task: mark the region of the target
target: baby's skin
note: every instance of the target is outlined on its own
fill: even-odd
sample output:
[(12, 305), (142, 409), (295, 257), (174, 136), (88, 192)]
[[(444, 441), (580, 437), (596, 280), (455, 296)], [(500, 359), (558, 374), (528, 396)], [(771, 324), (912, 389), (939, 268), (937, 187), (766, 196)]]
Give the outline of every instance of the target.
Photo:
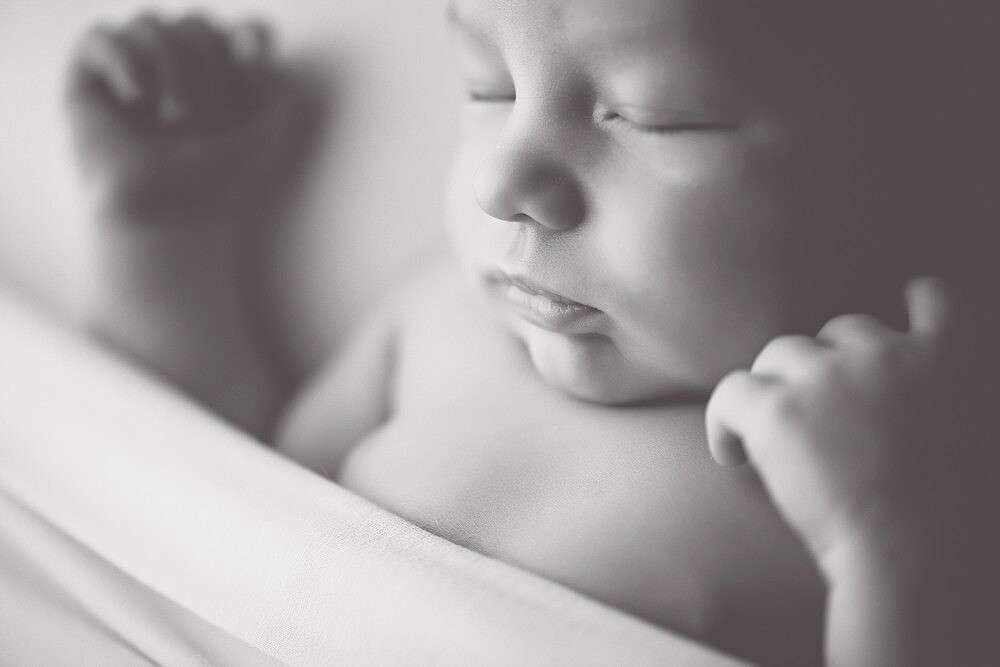
[(816, 664), (820, 659), (824, 586), (810, 556), (773, 509), (751, 468), (727, 469), (714, 464), (706, 446), (704, 406), (696, 404), (603, 406), (578, 400), (554, 390), (537, 376), (524, 347), (497, 323), (495, 313), (468, 289), (457, 269), (444, 266), (426, 276), (343, 351), (349, 361), (322, 375), (290, 414), (277, 442), (288, 454), (428, 530), (470, 548), (532, 571), (651, 621), (764, 664)]
[[(461, 0), (448, 8), (461, 69), (469, 94), (449, 197), (455, 256), (439, 263), (380, 308), (280, 416), (271, 361), (246, 320), (238, 250), (250, 197), (274, 176), (276, 152), (296, 120), (296, 99), (269, 57), (260, 25), (223, 29), (196, 17), (172, 23), (149, 15), (119, 29), (97, 28), (82, 41), (71, 77), (70, 107), (98, 208), (103, 245), (92, 326), (105, 341), (156, 370), (252, 433), (274, 430), (276, 447), (336, 482), (447, 539), (534, 572), (648, 620), (762, 664), (938, 665), (927, 643), (934, 614), (912, 611), (946, 608), (926, 577), (938, 563), (940, 535), (912, 480), (941, 477), (924, 453), (934, 445), (928, 426), (939, 411), (934, 390), (949, 349), (949, 297), (939, 281), (915, 281), (908, 292), (909, 328), (892, 306), (903, 284), (875, 263), (843, 262), (859, 229), (849, 223), (860, 198), (846, 169), (856, 145), (828, 124), (837, 97), (813, 82), (797, 87), (774, 53), (802, 41), (805, 27), (729, 5), (692, 0)], [(765, 37), (745, 27), (773, 18)]]

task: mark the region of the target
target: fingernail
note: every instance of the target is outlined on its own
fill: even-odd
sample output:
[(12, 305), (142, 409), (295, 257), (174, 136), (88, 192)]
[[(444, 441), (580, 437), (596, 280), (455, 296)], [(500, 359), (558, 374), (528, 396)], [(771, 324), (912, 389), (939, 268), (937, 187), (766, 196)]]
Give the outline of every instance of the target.
[(267, 39), (266, 34), (260, 26), (249, 24), (240, 25), (230, 33), (230, 46), (234, 59), (243, 64), (253, 64), (263, 59), (267, 46)]

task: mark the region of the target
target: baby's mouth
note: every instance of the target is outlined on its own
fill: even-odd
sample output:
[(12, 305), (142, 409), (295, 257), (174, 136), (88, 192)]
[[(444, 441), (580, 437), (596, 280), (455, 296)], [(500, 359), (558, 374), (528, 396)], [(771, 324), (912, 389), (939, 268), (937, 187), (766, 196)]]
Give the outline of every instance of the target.
[(555, 332), (566, 332), (574, 324), (589, 317), (599, 315), (601, 311), (558, 294), (544, 289), (526, 277), (509, 274), (498, 270), (486, 274), (487, 285), (520, 317), (542, 328)]

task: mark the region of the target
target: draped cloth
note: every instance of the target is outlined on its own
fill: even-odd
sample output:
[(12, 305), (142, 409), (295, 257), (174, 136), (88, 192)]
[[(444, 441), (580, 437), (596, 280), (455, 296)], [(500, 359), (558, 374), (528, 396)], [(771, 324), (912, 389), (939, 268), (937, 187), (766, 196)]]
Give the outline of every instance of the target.
[(536, 576), (433, 536), (285, 459), (215, 417), (168, 386), (39, 315), (0, 290), (0, 664), (7, 665), (511, 665), (736, 665), (735, 661)]

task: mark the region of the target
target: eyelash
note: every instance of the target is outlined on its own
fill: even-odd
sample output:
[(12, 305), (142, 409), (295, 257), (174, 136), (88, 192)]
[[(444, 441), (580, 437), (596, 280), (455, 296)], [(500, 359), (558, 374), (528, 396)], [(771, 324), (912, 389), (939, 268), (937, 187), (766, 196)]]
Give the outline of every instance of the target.
[(512, 103), (517, 99), (515, 94), (502, 94), (483, 93), (471, 90), (466, 93), (468, 101), (476, 103)]
[(674, 135), (692, 132), (727, 131), (736, 129), (735, 125), (720, 123), (704, 123), (694, 122), (657, 125), (644, 125), (630, 120), (615, 112), (607, 112), (601, 115), (601, 122), (620, 124), (629, 130), (644, 134), (661, 135)]
[[(621, 125), (630, 131), (650, 135), (675, 135), (694, 132), (729, 131), (737, 129), (735, 125), (720, 123), (701, 123), (695, 122), (666, 124), (662, 125), (645, 125), (632, 121), (616, 112), (608, 111), (600, 114), (600, 120), (605, 123), (613, 123)], [(500, 94), (484, 93), (471, 90), (467, 92), (467, 100), (472, 103), (491, 104), (498, 104), (515, 103), (517, 94)]]

